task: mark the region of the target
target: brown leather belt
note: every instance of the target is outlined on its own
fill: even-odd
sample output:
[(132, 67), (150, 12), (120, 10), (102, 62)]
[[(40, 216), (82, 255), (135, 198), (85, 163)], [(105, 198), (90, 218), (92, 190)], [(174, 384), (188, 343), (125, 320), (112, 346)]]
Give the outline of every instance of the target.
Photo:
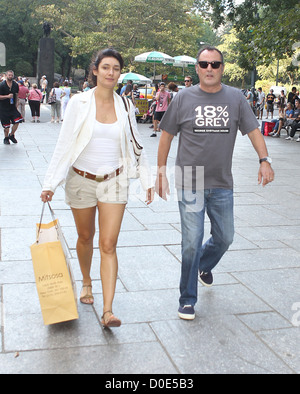
[(106, 174), (103, 176), (99, 176), (89, 173), (85, 171), (80, 170), (74, 167), (72, 167), (74, 171), (75, 172), (79, 175), (88, 179), (93, 180), (98, 182), (102, 182), (108, 180), (109, 180), (119, 175), (123, 172), (123, 166), (122, 166), (110, 174)]

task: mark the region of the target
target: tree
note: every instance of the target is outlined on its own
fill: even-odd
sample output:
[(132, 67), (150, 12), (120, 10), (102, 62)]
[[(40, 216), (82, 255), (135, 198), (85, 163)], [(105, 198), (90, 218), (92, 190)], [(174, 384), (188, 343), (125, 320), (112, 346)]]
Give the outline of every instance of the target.
[[(7, 52), (7, 69), (14, 69), (15, 74), (22, 73), (24, 67), (15, 67), (16, 64), (22, 65), (22, 61), (27, 62), (26, 71), (32, 75), (35, 70), (37, 51), (38, 43), (38, 39), (42, 34), (41, 28), (36, 20), (32, 16), (32, 12), (37, 4), (37, 0), (33, 0), (29, 5), (27, 0), (12, 0), (8, 1), (4, 0), (0, 0), (1, 16), (5, 16), (0, 18), (0, 33), (1, 41), (5, 44)], [(32, 65), (31, 70), (28, 66), (28, 63)]]
[(241, 56), (241, 43), (237, 36), (235, 28), (233, 28), (227, 34), (223, 34), (221, 46), (219, 44), (218, 49), (222, 51), (225, 59), (225, 63), (224, 76), (227, 77), (228, 81), (232, 83), (236, 83), (241, 82), (243, 87), (245, 82), (245, 78), (248, 74), (249, 65), (245, 64), (245, 62)]
[(245, 43), (251, 51), (251, 47), (256, 48), (258, 64), (270, 64), (274, 58), (278, 59), (282, 59), (287, 56), (291, 57), (293, 53), (292, 47), (294, 43), (299, 41), (299, 29), (300, 7), (299, 0), (246, 0), (240, 4), (235, 5), (233, 0), (195, 0), (195, 5), (201, 13), (209, 17), (216, 28), (228, 21), (232, 23), (237, 32), (238, 38)]
[(38, 14), (40, 18), (48, 18), (53, 25), (55, 30), (60, 31), (64, 36), (65, 43), (69, 46), (74, 57), (84, 54), (91, 54), (97, 49), (112, 46), (121, 52), (127, 64), (132, 67), (136, 67), (133, 62), (135, 55), (148, 50), (159, 50), (173, 55), (180, 54), (195, 54), (198, 48), (197, 39), (201, 34), (202, 24), (202, 18), (192, 11), (193, 0), (153, 0), (145, 2), (144, 0), (99, 0), (79, 0), (75, 2), (60, 0), (39, 8)]
[[(29, 2), (26, 0), (0, 0), (1, 15), (5, 16), (0, 19), (0, 37), (6, 46), (7, 52), (7, 64), (6, 69), (10, 68), (14, 70), (16, 74), (31, 76), (36, 75), (37, 57), (39, 40), (43, 35), (43, 31), (42, 26), (44, 21), (48, 19), (46, 14), (44, 18), (40, 18), (39, 13), (35, 11), (41, 6), (46, 6), (50, 0), (33, 0)], [(63, 73), (70, 68), (71, 60), (69, 54), (70, 50), (62, 41), (61, 33), (54, 32), (50, 35), (55, 39), (55, 71)], [(66, 71), (65, 75), (68, 75)]]

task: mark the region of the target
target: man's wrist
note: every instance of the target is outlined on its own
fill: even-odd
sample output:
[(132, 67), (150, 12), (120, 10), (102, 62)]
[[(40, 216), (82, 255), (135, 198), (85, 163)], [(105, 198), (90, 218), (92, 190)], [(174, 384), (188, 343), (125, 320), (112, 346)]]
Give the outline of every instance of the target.
[(272, 163), (272, 159), (268, 156), (261, 158), (259, 161), (260, 164), (265, 163), (267, 163), (271, 165)]

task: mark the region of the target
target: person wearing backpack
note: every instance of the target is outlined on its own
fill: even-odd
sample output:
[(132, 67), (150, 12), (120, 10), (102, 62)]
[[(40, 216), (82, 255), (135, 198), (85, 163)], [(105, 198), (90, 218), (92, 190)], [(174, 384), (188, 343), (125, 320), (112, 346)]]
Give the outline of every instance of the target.
[(59, 123), (61, 118), (61, 99), (65, 94), (61, 88), (59, 87), (59, 83), (54, 81), (53, 88), (51, 91), (49, 96), (52, 98), (56, 97), (55, 98), (55, 102), (52, 102), (51, 107), (51, 123), (54, 123), (55, 121), (55, 114), (57, 119), (56, 122)]

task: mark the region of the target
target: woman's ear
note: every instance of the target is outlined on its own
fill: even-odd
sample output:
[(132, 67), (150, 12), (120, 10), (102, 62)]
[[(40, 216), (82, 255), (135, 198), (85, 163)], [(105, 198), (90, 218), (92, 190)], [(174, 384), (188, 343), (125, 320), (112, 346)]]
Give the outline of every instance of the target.
[(93, 65), (93, 70), (92, 71), (93, 75), (97, 76), (98, 72), (97, 68), (94, 66)]

